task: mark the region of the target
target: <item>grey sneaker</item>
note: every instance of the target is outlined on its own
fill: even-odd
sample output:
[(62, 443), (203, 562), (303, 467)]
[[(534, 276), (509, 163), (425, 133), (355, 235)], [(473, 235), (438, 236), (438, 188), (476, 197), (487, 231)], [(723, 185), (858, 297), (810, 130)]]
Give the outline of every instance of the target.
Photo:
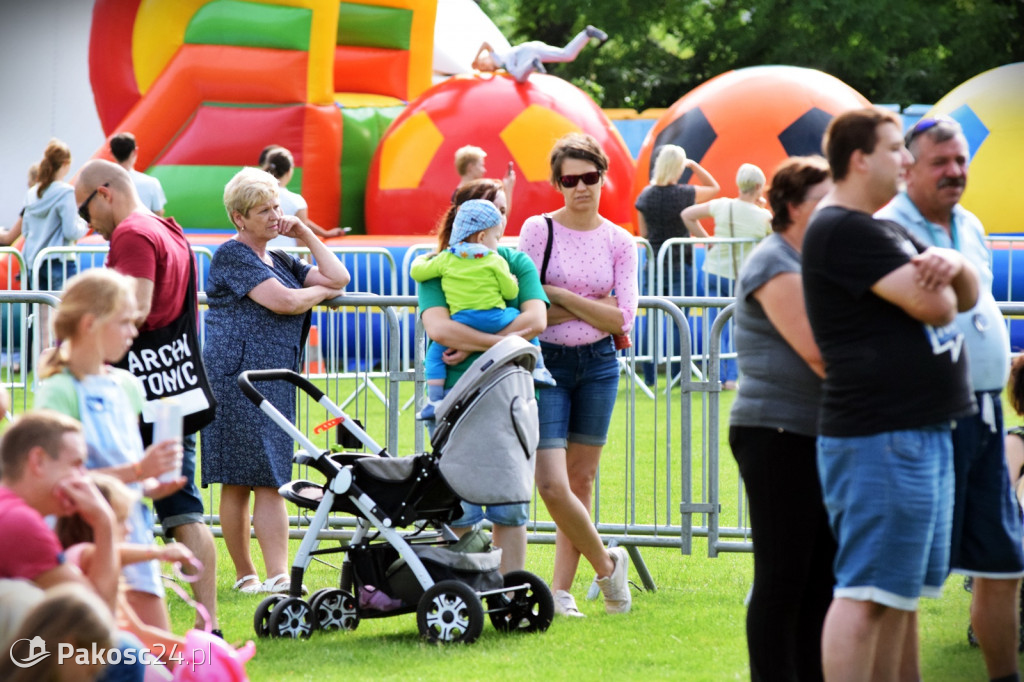
[(595, 38), (603, 44), (608, 38), (607, 34), (603, 31), (589, 24), (585, 29), (587, 36), (591, 38)]
[(628, 578), (628, 556), (624, 547), (615, 547), (608, 550), (616, 564), (610, 576), (603, 578), (597, 578), (596, 581), (604, 596), (606, 612), (610, 614), (621, 613), (628, 613), (631, 609), (631, 596)]
[(557, 590), (554, 594), (554, 612), (557, 615), (581, 618), (587, 617), (578, 610), (574, 597), (568, 592), (564, 590)]

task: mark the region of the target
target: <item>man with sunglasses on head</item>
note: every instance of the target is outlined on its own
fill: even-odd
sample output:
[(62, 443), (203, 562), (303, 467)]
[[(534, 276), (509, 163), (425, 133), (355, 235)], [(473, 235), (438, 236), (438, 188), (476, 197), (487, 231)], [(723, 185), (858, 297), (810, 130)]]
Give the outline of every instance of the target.
[(979, 297), (976, 306), (957, 315), (956, 324), (965, 339), (973, 387), (979, 411), (975, 416), (959, 419), (952, 431), (955, 497), (950, 556), (950, 568), (973, 579), (971, 621), (991, 680), (1019, 681), (1017, 649), (1020, 626), (1017, 593), (1024, 570), (1024, 552), (1018, 506), (1010, 486), (1004, 458), (1004, 433), (1000, 394), (1009, 376), (1010, 347), (1006, 326), (991, 291), (993, 276), (983, 227), (976, 216), (959, 205), (967, 180), (969, 157), (968, 143), (959, 124), (950, 117), (940, 116), (921, 119), (906, 135), (906, 145), (913, 159), (906, 176), (906, 188), (875, 215), (899, 223), (924, 244), (954, 249), (968, 259), (979, 273)]
[(900, 120), (895, 114), (875, 107), (848, 111), (831, 120), (823, 144), (836, 186), (822, 200), (807, 229), (803, 245), (803, 283), (809, 321), (826, 367), (818, 429), (817, 460), (823, 497), (838, 547), (834, 564), (836, 585), (822, 634), (822, 662), (826, 681), (917, 679), (916, 613), (920, 596), (938, 597), (948, 573), (953, 494), (951, 421), (975, 413), (962, 335), (953, 323), (956, 313), (975, 306), (978, 280), (973, 266), (956, 250), (924, 246), (896, 223), (874, 219), (872, 214), (896, 196), (911, 159), (904, 145)]
[[(133, 279), (140, 313), (136, 322), (141, 334), (171, 326), (183, 315), (193, 263), (189, 245), (182, 228), (171, 218), (158, 217), (142, 203), (129, 172), (119, 165), (105, 160), (94, 159), (84, 165), (74, 188), (80, 216), (97, 233), (111, 243), (106, 265)], [(183, 454), (182, 474), (188, 478), (188, 483), (180, 491), (153, 502), (164, 533), (187, 546), (205, 568), (193, 586), (196, 597), (207, 609), (216, 630), (216, 551), (211, 532), (203, 521), (203, 501), (195, 481), (195, 434), (188, 434), (182, 438)], [(126, 368), (138, 375), (138, 371), (129, 363)], [(202, 362), (201, 357), (192, 357), (196, 365)]]

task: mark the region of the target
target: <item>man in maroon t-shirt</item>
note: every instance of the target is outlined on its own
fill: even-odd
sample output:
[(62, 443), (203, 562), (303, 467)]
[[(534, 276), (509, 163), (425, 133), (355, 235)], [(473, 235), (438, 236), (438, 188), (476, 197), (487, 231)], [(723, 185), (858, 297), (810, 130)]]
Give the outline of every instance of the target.
[[(73, 582), (92, 587), (112, 608), (117, 592), (120, 569), (114, 534), (115, 515), (96, 487), (84, 473), (86, 447), (80, 423), (68, 417), (46, 409), (28, 412), (8, 428), (0, 445), (0, 538), (0, 578), (19, 578), (31, 581), (43, 589), (66, 582)], [(43, 515), (69, 515), (76, 512), (92, 527), (96, 549), (89, 573), (85, 576), (74, 566), (64, 563), (62, 547), (56, 535), (43, 519)]]
[[(191, 252), (182, 228), (172, 219), (157, 216), (142, 204), (129, 173), (119, 165), (103, 160), (90, 160), (81, 170), (75, 189), (80, 215), (89, 222), (92, 229), (111, 243), (106, 265), (132, 278), (139, 307), (138, 326), (141, 332), (165, 327), (181, 316), (192, 271)], [(154, 502), (154, 507), (166, 535), (186, 545), (205, 567), (198, 581), (192, 584), (196, 597), (208, 610), (216, 629), (216, 553), (212, 534), (203, 521), (203, 504), (195, 479), (195, 434), (184, 436), (182, 474), (188, 478), (186, 486), (178, 492)]]

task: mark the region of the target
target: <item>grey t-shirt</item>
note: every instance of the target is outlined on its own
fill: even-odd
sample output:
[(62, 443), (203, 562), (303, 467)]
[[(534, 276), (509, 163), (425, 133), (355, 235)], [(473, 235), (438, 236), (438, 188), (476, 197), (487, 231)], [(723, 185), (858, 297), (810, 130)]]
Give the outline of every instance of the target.
[(730, 425), (781, 428), (794, 433), (811, 436), (816, 436), (821, 387), (821, 381), (768, 320), (762, 307), (752, 294), (781, 273), (801, 273), (800, 254), (777, 233), (773, 233), (761, 242), (741, 268), (737, 283), (734, 339), (742, 380), (731, 412)]

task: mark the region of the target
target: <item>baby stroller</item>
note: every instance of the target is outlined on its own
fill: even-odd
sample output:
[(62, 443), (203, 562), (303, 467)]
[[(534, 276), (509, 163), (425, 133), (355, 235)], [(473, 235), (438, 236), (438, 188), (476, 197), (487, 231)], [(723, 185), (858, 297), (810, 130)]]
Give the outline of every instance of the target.
[[(301, 507), (315, 511), (292, 564), (290, 594), (265, 597), (256, 610), (254, 624), (257, 636), (308, 637), (315, 630), (355, 630), (360, 620), (415, 612), (420, 634), (431, 641), (472, 643), (482, 632), (485, 613), (499, 632), (545, 631), (554, 614), (553, 598), (545, 582), (528, 571), (514, 571), (502, 576), (498, 569), (501, 553), (472, 532), (459, 541), (446, 524), (462, 515), (460, 499), (479, 504), (525, 503), (532, 497), (535, 448), (537, 443), (537, 410), (531, 373), (538, 357), (536, 348), (518, 337), (507, 338), (479, 357), (437, 408), (432, 452), (393, 458), (312, 383), (288, 369), (243, 372), (237, 380), (245, 395), (304, 448), (294, 459), (324, 474), (325, 483), (296, 479), (278, 489), (282, 496)], [(337, 425), (340, 442), (357, 442), (369, 453), (321, 451), (254, 388), (254, 382), (288, 381), (311, 396), (335, 418), (315, 430)], [(307, 601), (302, 596), (303, 576), (313, 558), (343, 552), (339, 585), (316, 590)], [(330, 512), (343, 512), (357, 517), (352, 539), (338, 547), (320, 548), (320, 532), (326, 529)]]

